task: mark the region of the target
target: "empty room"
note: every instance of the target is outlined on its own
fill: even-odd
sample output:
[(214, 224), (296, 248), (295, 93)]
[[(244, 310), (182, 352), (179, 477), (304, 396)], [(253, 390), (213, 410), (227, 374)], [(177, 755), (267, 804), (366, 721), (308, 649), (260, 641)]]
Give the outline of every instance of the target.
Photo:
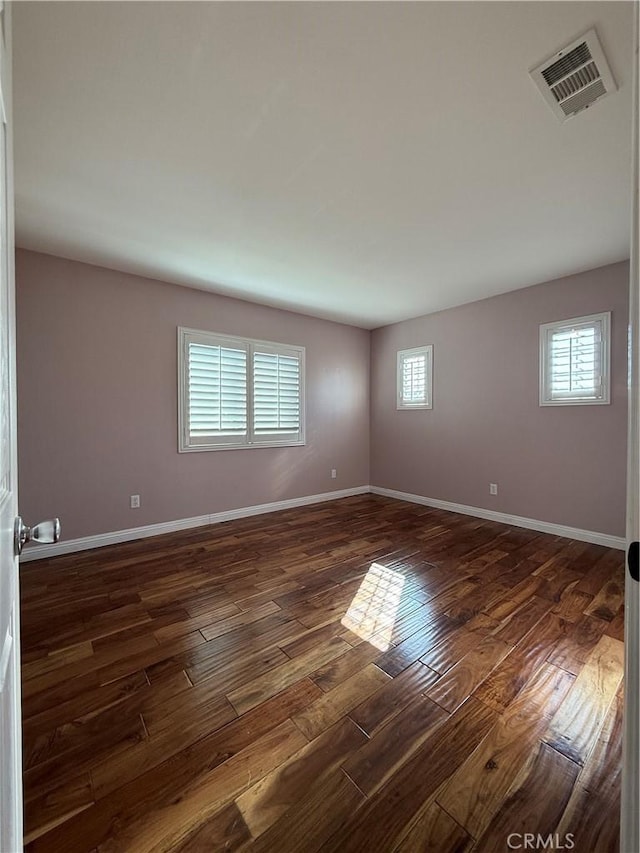
[(512, 850), (638, 853), (639, 429), (638, 425), (637, 8), (633, 2), (151, 2), (27, 2), (3, 4), (0, 44), (2, 272), (0, 498), (3, 531), (0, 612), (0, 853), (79, 853), (249, 850), (291, 853), (507, 853)]

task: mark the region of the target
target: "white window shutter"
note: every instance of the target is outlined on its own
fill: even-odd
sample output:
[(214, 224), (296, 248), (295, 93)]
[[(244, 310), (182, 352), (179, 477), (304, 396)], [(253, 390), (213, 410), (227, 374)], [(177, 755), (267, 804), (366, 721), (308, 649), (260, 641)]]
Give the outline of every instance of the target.
[(423, 404), (426, 400), (426, 357), (423, 353), (404, 357), (402, 367), (402, 400), (404, 404)]
[(541, 378), (540, 405), (559, 405), (601, 403), (609, 403), (609, 384), (610, 314), (602, 314), (541, 325)]
[(397, 352), (397, 409), (423, 409), (432, 407), (432, 355), (433, 347), (430, 345)]
[(194, 437), (246, 435), (247, 427), (246, 407), (247, 401), (247, 354), (245, 350), (221, 346), (212, 346), (195, 343), (188, 343), (188, 367), (189, 375), (188, 410), (189, 432)]
[(253, 437), (256, 442), (272, 440), (275, 436), (301, 438), (301, 355), (295, 352), (288, 353), (271, 351), (267, 348), (254, 348), (253, 357)]
[(178, 327), (178, 394), (179, 452), (263, 446), (288, 446), (304, 444), (304, 348), (223, 335)]

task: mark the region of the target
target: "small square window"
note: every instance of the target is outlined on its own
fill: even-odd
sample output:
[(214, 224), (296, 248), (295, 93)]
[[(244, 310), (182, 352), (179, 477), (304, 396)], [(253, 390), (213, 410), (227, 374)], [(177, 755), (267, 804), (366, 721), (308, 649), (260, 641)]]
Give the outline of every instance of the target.
[(411, 349), (399, 351), (397, 355), (397, 406), (398, 410), (419, 409), (432, 409), (432, 375), (433, 345), (426, 345)]
[(593, 315), (540, 325), (540, 406), (567, 405), (610, 404), (610, 312)]

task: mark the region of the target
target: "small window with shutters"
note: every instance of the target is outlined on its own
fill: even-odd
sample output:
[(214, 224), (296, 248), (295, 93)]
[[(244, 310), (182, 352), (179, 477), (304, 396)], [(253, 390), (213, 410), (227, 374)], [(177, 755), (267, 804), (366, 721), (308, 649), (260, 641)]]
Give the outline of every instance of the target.
[(179, 393), (179, 451), (209, 450), (304, 444), (304, 348), (227, 336), (183, 328), (178, 328)]
[(607, 312), (540, 325), (540, 406), (567, 405), (610, 404), (610, 331), (611, 313)]
[(397, 355), (397, 406), (399, 410), (432, 409), (432, 377), (433, 345), (426, 345), (410, 349), (399, 351)]

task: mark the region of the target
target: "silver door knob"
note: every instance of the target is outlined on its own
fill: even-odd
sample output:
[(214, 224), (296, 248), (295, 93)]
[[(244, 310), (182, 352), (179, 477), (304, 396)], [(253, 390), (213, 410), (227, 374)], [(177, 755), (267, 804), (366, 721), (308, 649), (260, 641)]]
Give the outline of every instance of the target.
[(23, 523), (22, 519), (19, 515), (15, 520), (14, 535), (14, 552), (16, 556), (20, 555), (25, 544), (32, 541), (42, 543), (55, 543), (59, 541), (61, 533), (61, 527), (59, 518), (56, 518), (41, 522), (33, 527), (29, 527)]

